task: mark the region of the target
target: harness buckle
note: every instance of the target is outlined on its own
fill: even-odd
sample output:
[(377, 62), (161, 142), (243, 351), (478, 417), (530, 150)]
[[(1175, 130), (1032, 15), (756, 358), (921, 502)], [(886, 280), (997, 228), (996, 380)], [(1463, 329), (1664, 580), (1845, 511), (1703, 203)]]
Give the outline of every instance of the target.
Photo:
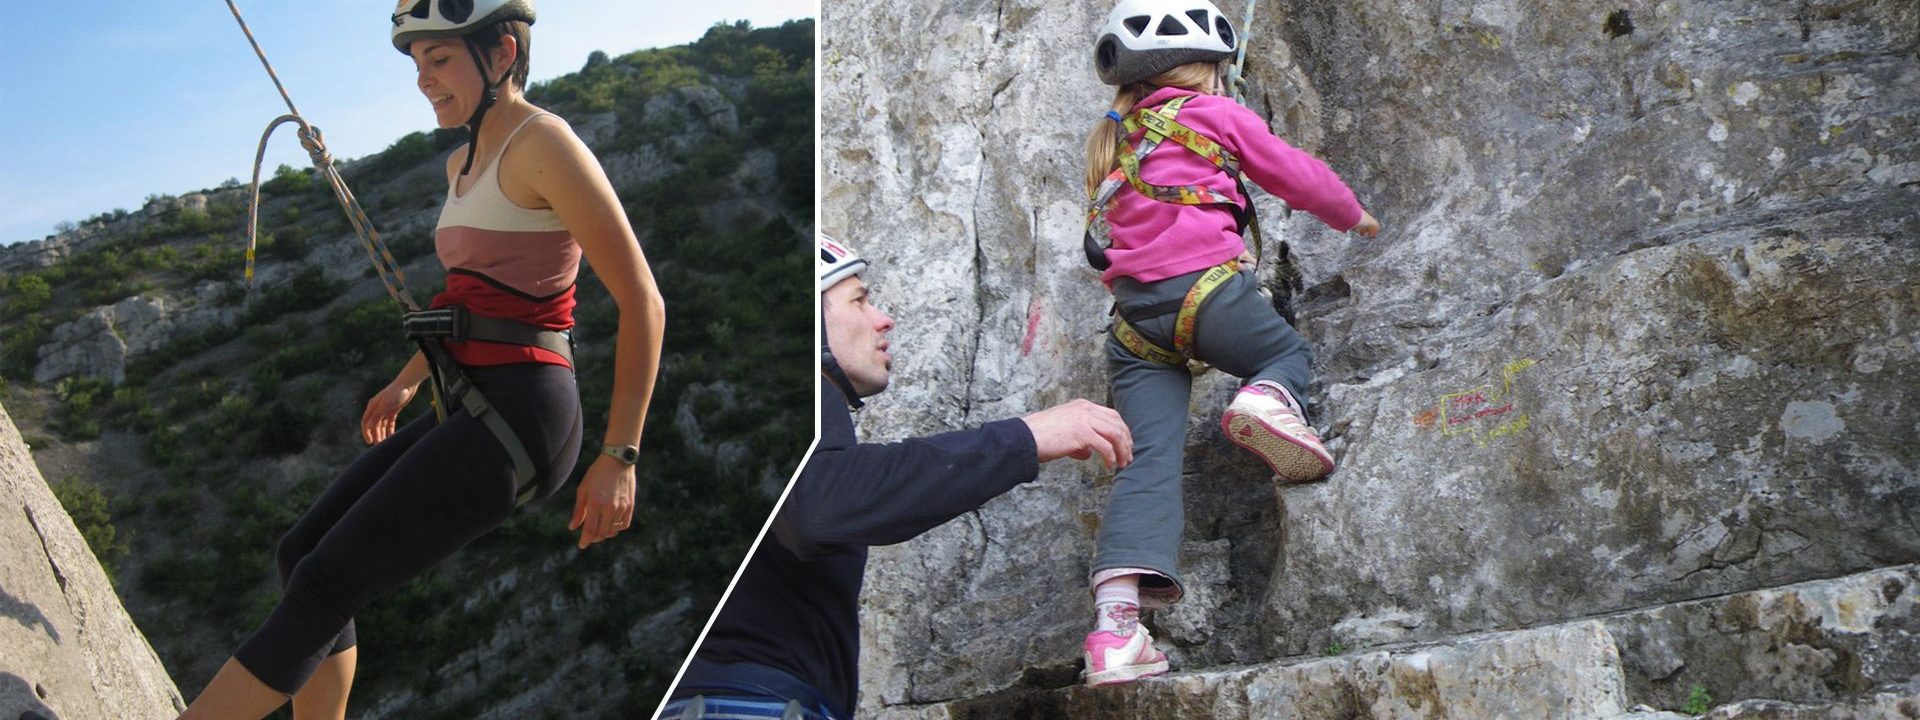
[(464, 305), (451, 305), (446, 307), (403, 314), (403, 329), (407, 338), (415, 340), (426, 339), (461, 340), (467, 338), (470, 325), (468, 313)]

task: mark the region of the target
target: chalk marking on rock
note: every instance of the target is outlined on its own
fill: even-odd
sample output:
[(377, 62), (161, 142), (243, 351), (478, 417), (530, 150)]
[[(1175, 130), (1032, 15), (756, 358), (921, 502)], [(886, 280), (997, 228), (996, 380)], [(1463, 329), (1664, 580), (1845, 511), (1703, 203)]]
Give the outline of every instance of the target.
[(1422, 429), (1438, 427), (1444, 436), (1468, 435), (1483, 447), (1491, 440), (1518, 434), (1528, 429), (1531, 424), (1530, 414), (1520, 411), (1513, 398), (1514, 377), (1537, 364), (1533, 358), (1521, 358), (1507, 363), (1500, 368), (1500, 379), (1497, 384), (1491, 383), (1442, 395), (1438, 402), (1421, 410), (1412, 417), (1413, 424)]

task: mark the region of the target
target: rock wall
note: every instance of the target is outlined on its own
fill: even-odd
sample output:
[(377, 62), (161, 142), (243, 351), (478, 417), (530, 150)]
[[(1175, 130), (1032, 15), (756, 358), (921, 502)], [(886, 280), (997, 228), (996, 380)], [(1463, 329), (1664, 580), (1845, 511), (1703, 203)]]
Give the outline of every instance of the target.
[(88, 546), (41, 476), (10, 416), (0, 407), (0, 547), (0, 614), (9, 622), (0, 622), (0, 718), (172, 718), (185, 708), (185, 703), (149, 643), (134, 625)]
[[(1150, 619), (1178, 667), (1199, 670), (1525, 627), (1886, 568), (1920, 560), (1920, 284), (1920, 7), (1909, 1), (1548, 3), (1364, 0), (1352, 3), (1262, 2), (1250, 27), (1249, 102), (1280, 135), (1330, 161), (1387, 229), (1374, 241), (1344, 236), (1263, 198), (1269, 232), (1259, 272), (1316, 350), (1315, 417), (1342, 465), (1328, 482), (1279, 489), (1213, 430), (1236, 381), (1213, 372), (1196, 381), (1186, 474), (1188, 602)], [(875, 261), (869, 284), (898, 322), (894, 387), (858, 418), (867, 439), (889, 439), (963, 426), (1107, 392), (1098, 352), (1108, 300), (1079, 254), (1081, 145), (1112, 93), (1094, 80), (1085, 50), (1109, 3), (1012, 0), (990, 4), (848, 1), (823, 6), (822, 223)], [(1073, 682), (1088, 605), (1083, 582), (1110, 474), (1090, 464), (1053, 464), (1034, 482), (909, 544), (875, 551), (865, 603), (863, 708), (907, 706)]]
[(155, 350), (184, 334), (231, 322), (238, 313), (233, 307), (220, 307), (217, 299), (222, 289), (215, 283), (201, 283), (192, 296), (184, 299), (160, 292), (129, 297), (110, 305), (97, 307), (79, 318), (56, 327), (39, 351), (40, 362), (34, 369), (35, 383), (49, 383), (62, 378), (75, 376), (100, 378), (116, 385), (124, 380), (127, 363), (141, 354)]

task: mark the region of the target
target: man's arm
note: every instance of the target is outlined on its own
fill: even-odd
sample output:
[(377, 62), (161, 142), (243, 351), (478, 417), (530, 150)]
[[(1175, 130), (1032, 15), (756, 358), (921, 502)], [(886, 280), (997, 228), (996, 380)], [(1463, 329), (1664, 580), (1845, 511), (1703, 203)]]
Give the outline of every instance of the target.
[(886, 545), (905, 541), (977, 507), (1037, 475), (1038, 464), (1065, 457), (1085, 459), (1098, 454), (1111, 469), (1123, 468), (1132, 461), (1131, 434), (1115, 410), (1080, 399), (1014, 419), (1002, 420), (974, 428), (892, 443), (858, 444), (842, 390), (822, 378), (821, 438), (790, 490), (772, 526), (778, 542), (804, 560), (833, 547)]
[(1035, 478), (1040, 460), (1034, 433), (1019, 419), (1002, 420), (979, 427), (893, 443), (857, 444), (843, 395), (833, 383), (822, 383), (821, 440), (793, 484), (772, 526), (780, 543), (804, 560), (835, 546), (870, 546), (903, 542), (979, 506), (1016, 485)]

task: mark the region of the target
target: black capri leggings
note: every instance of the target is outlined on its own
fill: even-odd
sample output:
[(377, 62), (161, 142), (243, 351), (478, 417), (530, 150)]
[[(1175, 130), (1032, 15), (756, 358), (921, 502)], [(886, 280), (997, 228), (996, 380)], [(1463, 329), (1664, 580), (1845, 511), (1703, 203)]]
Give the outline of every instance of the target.
[[(267, 685), (287, 695), (297, 694), (325, 658), (356, 645), (352, 616), (376, 597), (412, 579), (507, 519), (516, 502), (510, 456), (484, 424), (462, 409), (438, 425), (431, 415), (417, 419), (363, 454), (334, 481), (280, 541), (276, 555), (285, 595), (262, 626), (235, 651), (235, 659)], [(528, 363), (467, 369), (468, 376), (521, 439), (536, 467), (537, 498), (549, 496), (571, 475), (584, 433), (574, 372), (560, 365)]]

